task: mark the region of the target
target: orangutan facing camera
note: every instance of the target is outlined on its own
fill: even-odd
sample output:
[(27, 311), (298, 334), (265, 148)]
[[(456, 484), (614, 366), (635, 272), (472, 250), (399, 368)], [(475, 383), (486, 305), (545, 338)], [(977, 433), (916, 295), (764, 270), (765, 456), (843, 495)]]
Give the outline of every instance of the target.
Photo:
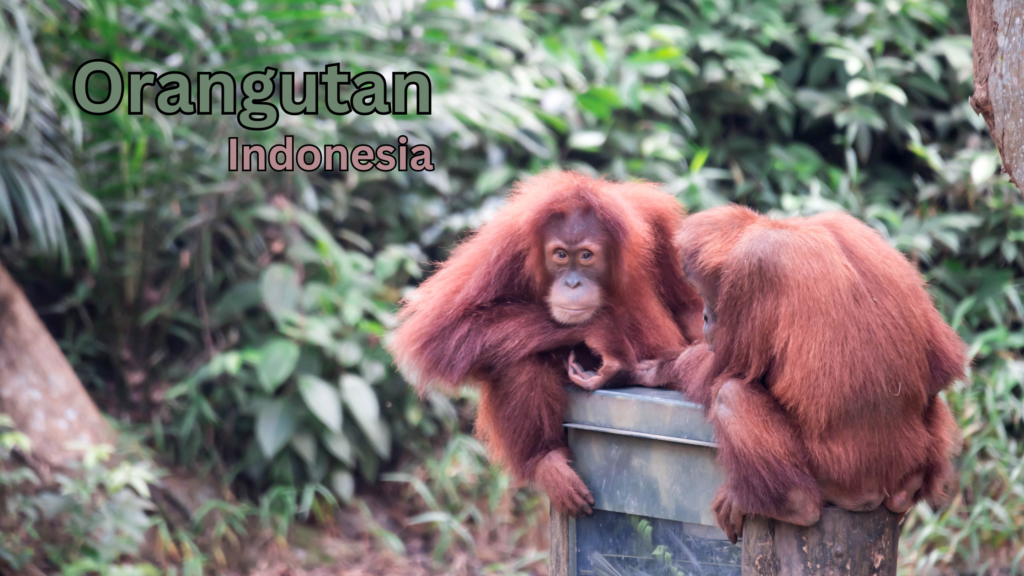
[[(683, 277), (679, 254), (672, 241), (683, 217), (683, 208), (674, 198), (645, 183), (614, 183), (569, 172), (549, 172), (519, 184), (503, 211), (455, 249), (450, 258), (404, 304), (399, 314), (401, 323), (389, 347), (404, 375), (422, 391), (436, 385), (449, 390), (462, 384), (477, 384), (481, 390), (476, 427), (494, 459), (508, 468), (519, 480), (532, 480), (544, 487), (556, 509), (574, 514), (589, 513), (594, 498), (569, 465), (570, 455), (562, 424), (567, 397), (564, 386), (572, 382), (591, 390), (604, 386), (619, 373), (631, 373), (638, 361), (676, 353), (700, 338), (701, 301)], [(577, 359), (574, 348), (600, 357), (600, 366), (589, 372)]]

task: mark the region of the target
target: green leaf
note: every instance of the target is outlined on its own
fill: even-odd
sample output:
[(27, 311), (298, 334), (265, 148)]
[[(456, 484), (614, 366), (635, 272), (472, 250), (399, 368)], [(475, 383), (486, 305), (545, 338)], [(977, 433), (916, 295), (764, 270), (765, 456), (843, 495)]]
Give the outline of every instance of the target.
[(329, 316), (308, 316), (304, 318), (302, 338), (311, 343), (321, 347), (328, 348), (334, 345), (334, 332), (338, 327), (338, 321), (335, 317)]
[(274, 392), (294, 371), (300, 356), (300, 347), (290, 339), (278, 338), (267, 343), (259, 350), (256, 368), (257, 376), (260, 384), (267, 392)]
[(276, 315), (282, 311), (295, 311), (300, 299), (301, 289), (297, 272), (290, 266), (279, 264), (272, 264), (263, 271), (261, 282), (261, 293), (264, 305), (271, 313)]
[(694, 174), (698, 173), (705, 164), (710, 152), (710, 148), (703, 148), (698, 150), (690, 164), (690, 172)]
[(984, 153), (977, 156), (971, 164), (970, 169), (970, 174), (972, 182), (976, 185), (980, 185), (994, 176), (996, 169), (998, 168), (999, 158), (995, 153)]
[(337, 389), (333, 386), (316, 376), (305, 374), (299, 377), (298, 387), (303, 399), (310, 410), (327, 428), (336, 433), (341, 431), (342, 419), (341, 401)]
[(369, 439), (374, 450), (383, 458), (388, 458), (390, 454), (390, 432), (380, 418), (380, 410), (377, 397), (373, 389), (361, 377), (351, 374), (345, 374), (341, 379), (342, 396), (346, 405), (352, 413), (360, 427)]
[(242, 364), (242, 357), (240, 353), (233, 351), (229, 351), (216, 355), (211, 361), (211, 371), (217, 374), (227, 374), (231, 376), (236, 375), (241, 368)]
[(354, 463), (353, 450), (350, 442), (347, 436), (343, 433), (327, 433), (321, 436), (321, 440), (328, 451), (341, 461), (350, 466)]
[(899, 87), (895, 85), (887, 83), (879, 83), (874, 85), (874, 91), (885, 96), (894, 102), (901, 105), (906, 105), (908, 100), (905, 92)]
[(853, 78), (847, 83), (846, 88), (847, 95), (851, 98), (856, 98), (863, 95), (868, 94), (873, 92), (873, 87), (870, 82), (862, 78)]
[(665, 46), (658, 49), (634, 53), (627, 58), (627, 62), (632, 65), (641, 66), (656, 63), (675, 63), (684, 55), (679, 49), (673, 46)]
[(258, 443), (263, 454), (268, 460), (272, 459), (291, 439), (296, 429), (296, 421), (293, 415), (283, 400), (276, 400), (263, 405), (258, 412), (256, 423), (256, 434)]
[(340, 500), (346, 503), (350, 502), (354, 494), (354, 479), (351, 473), (346, 471), (335, 471), (331, 476), (331, 488)]
[(363, 318), (365, 309), (362, 295), (351, 291), (342, 306), (342, 319), (349, 325), (354, 325)]
[(355, 366), (362, 360), (363, 354), (362, 346), (357, 342), (350, 340), (346, 340), (339, 343), (335, 350), (335, 354), (338, 359), (344, 366), (349, 367)]
[(577, 96), (577, 103), (584, 109), (590, 112), (599, 118), (605, 120), (609, 119), (612, 113), (615, 109), (620, 108), (622, 104), (617, 92), (611, 88), (597, 87), (591, 89), (584, 93)]
[(480, 173), (476, 180), (475, 188), (481, 194), (489, 194), (507, 183), (513, 176), (512, 168), (507, 164), (503, 163), (496, 166), (491, 167)]
[(861, 53), (845, 48), (839, 47), (828, 47), (824, 53), (826, 57), (842, 61), (847, 74), (853, 76), (860, 72), (864, 67), (865, 63), (865, 55)]
[(386, 367), (380, 362), (366, 360), (361, 363), (361, 375), (369, 384), (374, 384), (382, 380), (386, 374)]
[(607, 137), (604, 133), (596, 131), (579, 131), (571, 134), (568, 141), (568, 145), (572, 148), (586, 150), (598, 150), (605, 142)]
[(261, 293), (259, 284), (253, 281), (238, 283), (226, 292), (222, 296), (214, 307), (213, 312), (218, 315), (227, 316), (238, 314), (248, 309), (257, 305), (261, 302)]
[(291, 446), (307, 464), (312, 466), (316, 460), (317, 447), (315, 438), (311, 434), (303, 432), (295, 434), (291, 441)]

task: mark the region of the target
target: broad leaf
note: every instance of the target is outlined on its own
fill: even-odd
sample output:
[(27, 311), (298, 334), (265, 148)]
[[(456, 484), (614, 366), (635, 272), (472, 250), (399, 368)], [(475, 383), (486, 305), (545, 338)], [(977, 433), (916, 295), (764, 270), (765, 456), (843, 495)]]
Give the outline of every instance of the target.
[(268, 460), (273, 458), (291, 439), (296, 429), (296, 420), (283, 400), (277, 400), (263, 405), (258, 412), (256, 423), (256, 434), (258, 443), (264, 455)]
[(598, 150), (605, 142), (607, 137), (604, 133), (597, 131), (579, 131), (570, 135), (568, 143), (570, 148), (588, 150)]
[(346, 367), (352, 367), (359, 363), (363, 355), (363, 350), (359, 343), (352, 340), (346, 340), (339, 343), (336, 348), (335, 353), (339, 361)]
[(312, 466), (316, 460), (317, 447), (315, 437), (308, 433), (304, 432), (295, 434), (291, 441), (291, 446), (307, 464)]
[(342, 416), (341, 400), (335, 387), (316, 376), (305, 374), (299, 377), (299, 390), (310, 411), (333, 432), (341, 432)]
[(352, 445), (347, 436), (343, 433), (328, 433), (321, 436), (321, 440), (328, 451), (341, 461), (351, 466), (354, 463)]
[(390, 456), (390, 433), (387, 427), (380, 419), (380, 413), (378, 399), (373, 389), (361, 377), (347, 373), (341, 380), (342, 396), (346, 405), (352, 413), (360, 427), (368, 437), (374, 449), (381, 457), (386, 458)]
[(271, 313), (276, 314), (283, 311), (292, 311), (296, 309), (300, 298), (301, 288), (296, 271), (290, 266), (282, 264), (272, 264), (263, 271), (261, 282), (261, 293), (264, 305)]
[(354, 479), (351, 473), (344, 471), (336, 471), (331, 476), (331, 486), (332, 490), (342, 501), (346, 503), (350, 502), (354, 493)]
[(277, 388), (294, 372), (300, 355), (300, 347), (289, 339), (279, 338), (270, 341), (261, 348), (256, 366), (257, 376), (262, 387), (269, 392), (273, 392)]

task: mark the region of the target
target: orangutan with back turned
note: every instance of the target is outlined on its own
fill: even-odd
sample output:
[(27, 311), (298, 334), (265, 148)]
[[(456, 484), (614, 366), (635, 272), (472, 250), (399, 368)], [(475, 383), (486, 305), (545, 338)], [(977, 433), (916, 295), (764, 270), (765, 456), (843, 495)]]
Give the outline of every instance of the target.
[(758, 514), (801, 525), (815, 524), (826, 501), (850, 510), (870, 510), (882, 505), (901, 514), (921, 499), (940, 505), (956, 482), (950, 458), (959, 450), (959, 433), (951, 413), (938, 393), (965, 375), (965, 344), (940, 316), (924, 288), (920, 272), (876, 232), (846, 213), (828, 213), (809, 218), (771, 220), (739, 206), (726, 206), (688, 216), (677, 239), (685, 274), (704, 299), (705, 341), (660, 361), (641, 362), (634, 376), (638, 384), (675, 386), (706, 407), (720, 445), (719, 458), (728, 473), (713, 505), (719, 523), (733, 542), (741, 535), (745, 514)]

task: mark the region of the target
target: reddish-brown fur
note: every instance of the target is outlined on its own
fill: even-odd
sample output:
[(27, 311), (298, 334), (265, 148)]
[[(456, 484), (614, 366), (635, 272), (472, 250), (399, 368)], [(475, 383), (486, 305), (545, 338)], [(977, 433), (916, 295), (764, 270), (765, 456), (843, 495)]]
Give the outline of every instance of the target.
[(727, 476), (714, 505), (721, 525), (732, 538), (740, 534), (744, 514), (758, 514), (804, 524), (816, 522), (821, 505), (827, 501), (851, 509), (868, 509), (883, 505), (902, 513), (919, 499), (940, 503), (953, 480), (950, 460), (959, 448), (959, 433), (947, 406), (936, 394), (964, 375), (965, 345), (939, 314), (925, 290), (920, 272), (870, 228), (843, 212), (775, 221), (734, 205), (691, 215), (683, 224), (677, 240), (686, 274), (717, 316), (710, 347), (700, 343), (653, 369), (655, 362), (642, 367), (637, 377), (648, 385), (673, 383), (709, 409)]
[[(399, 313), (401, 323), (389, 347), (401, 371), (422, 391), (432, 387), (451, 389), (465, 383), (478, 383), (482, 389), (476, 427), (495, 460), (503, 464), (520, 480), (535, 480), (544, 485), (556, 506), (573, 511), (580, 510), (565, 493), (578, 478), (559, 460), (535, 475), (536, 466), (551, 452), (570, 457), (562, 427), (567, 382), (565, 359), (568, 348), (590, 339), (614, 348), (616, 342), (625, 343), (638, 359), (659, 357), (699, 338), (701, 301), (685, 282), (673, 240), (684, 213), (678, 201), (647, 183), (614, 183), (569, 172), (548, 172), (519, 184), (505, 208), (457, 248), (435, 274), (421, 284)], [(544, 224), (555, 214), (569, 214), (582, 207), (591, 209), (611, 239), (611, 286), (607, 286), (604, 307), (584, 325), (562, 326), (553, 320), (545, 301), (550, 283), (545, 268), (541, 234)]]

